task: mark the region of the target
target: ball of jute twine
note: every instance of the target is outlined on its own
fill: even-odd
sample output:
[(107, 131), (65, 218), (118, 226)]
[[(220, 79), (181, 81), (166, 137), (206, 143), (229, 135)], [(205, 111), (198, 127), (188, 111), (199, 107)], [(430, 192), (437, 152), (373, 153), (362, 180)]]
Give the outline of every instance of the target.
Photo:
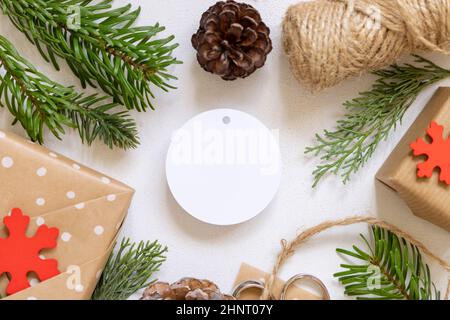
[(369, 71), (379, 70), (392, 64), (403, 55), (419, 49), (431, 50), (446, 54), (450, 54), (446, 48), (450, 43), (450, 0), (317, 0), (310, 2), (304, 2), (291, 6), (286, 13), (283, 24), (283, 34), (285, 51), (289, 59), (293, 73), (298, 80), (315, 91), (333, 86), (350, 77), (357, 76)]
[[(267, 300), (274, 295), (272, 295), (274, 282), (281, 268), (284, 264), (296, 251), (301, 245), (312, 237), (336, 226), (346, 226), (361, 223), (366, 223), (372, 226), (377, 226), (387, 230), (408, 241), (413, 245), (414, 245), (424, 254), (436, 262), (450, 274), (450, 265), (433, 253), (422, 243), (407, 233), (395, 226), (382, 220), (371, 217), (365, 217), (357, 216), (339, 220), (327, 221), (311, 228), (307, 229), (298, 235), (291, 241), (282, 240), (282, 249), (278, 256), (270, 276), (266, 282), (261, 298), (263, 300)], [(444, 299), (448, 301), (450, 290), (450, 280), (449, 278), (446, 294)]]

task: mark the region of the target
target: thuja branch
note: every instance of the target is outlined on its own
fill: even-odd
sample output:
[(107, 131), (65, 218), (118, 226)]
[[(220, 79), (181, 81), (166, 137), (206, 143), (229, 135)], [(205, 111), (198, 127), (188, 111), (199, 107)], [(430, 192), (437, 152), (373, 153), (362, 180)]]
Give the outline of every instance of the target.
[(415, 55), (417, 65), (406, 64), (402, 65), (394, 65), (385, 70), (374, 72), (378, 78), (370, 91), (361, 93), (359, 97), (343, 103), (349, 112), (345, 117), (337, 122), (337, 129), (333, 131), (324, 131), (323, 135), (316, 135), (317, 145), (313, 147), (308, 147), (305, 152), (321, 156), (322, 164), (318, 165), (314, 172), (314, 187), (328, 173), (341, 174), (344, 183), (348, 182), (353, 174), (363, 167), (373, 155), (380, 143), (388, 137), (402, 119), (405, 113), (422, 91), (427, 87), (445, 78), (450, 77), (450, 71), (440, 67), (430, 61)]
[(136, 124), (129, 116), (127, 112), (120, 112), (112, 113), (117, 104), (103, 102), (106, 98), (95, 95), (85, 96), (76, 92), (73, 88), (63, 86), (51, 80), (37, 70), (26, 60), (21, 56), (7, 39), (0, 35), (0, 106), (7, 108), (14, 118), (13, 124), (20, 123), (32, 140), (40, 143), (44, 142), (43, 133), (46, 126), (59, 140), (65, 132), (65, 127), (77, 129), (83, 142), (90, 144), (97, 138), (101, 140), (110, 147), (133, 148), (138, 144)]
[(158, 270), (166, 258), (167, 247), (164, 247), (156, 241), (152, 242), (146, 242), (142, 241), (138, 243), (132, 242), (127, 238), (122, 240), (117, 252), (115, 254), (111, 254), (97, 286), (92, 297), (93, 300), (125, 300), (139, 290), (146, 287), (156, 280), (150, 278)]
[(153, 26), (131, 27), (139, 15), (141, 9), (131, 10), (131, 5), (111, 9), (112, 0), (105, 0), (98, 2), (91, 0), (0, 0), (3, 12), (8, 15), (16, 27), (25, 34), (38, 49), (44, 58), (58, 68), (57, 56), (64, 58), (73, 72), (81, 81), (82, 86), (99, 86), (117, 102), (123, 104), (129, 109), (143, 111), (148, 107), (153, 108), (152, 102), (153, 96), (151, 85), (166, 90), (173, 88), (169, 83), (175, 77), (168, 73), (168, 66), (180, 63), (176, 58), (172, 57), (172, 52), (178, 45), (173, 43), (174, 37), (156, 38), (165, 28), (157, 24)]

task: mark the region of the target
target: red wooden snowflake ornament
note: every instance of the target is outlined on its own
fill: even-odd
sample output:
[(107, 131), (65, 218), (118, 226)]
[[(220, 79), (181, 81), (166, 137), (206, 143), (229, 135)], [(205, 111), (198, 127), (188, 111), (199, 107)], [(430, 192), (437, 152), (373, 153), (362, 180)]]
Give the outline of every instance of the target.
[(26, 232), (30, 219), (28, 216), (24, 215), (20, 209), (14, 208), (10, 216), (6, 216), (3, 220), (6, 227), (9, 231), (9, 236), (6, 238), (0, 238), (0, 276), (7, 271), (10, 277), (10, 281), (5, 292), (9, 295), (13, 294), (30, 287), (27, 277), (28, 273), (32, 272), (36, 273), (40, 281), (44, 281), (59, 274), (60, 273), (57, 267), (58, 262), (54, 259), (43, 259), (39, 256), (39, 252), (44, 249), (56, 248), (57, 242), (57, 238), (60, 231), (56, 228), (49, 228), (45, 225), (41, 225), (33, 237), (27, 237)]
[(428, 178), (432, 177), (435, 168), (440, 168), (440, 180), (450, 186), (450, 137), (444, 140), (443, 135), (444, 131), (444, 127), (433, 121), (427, 131), (428, 136), (433, 140), (430, 145), (427, 142), (420, 138), (415, 142), (410, 145), (414, 152), (414, 156), (427, 155), (428, 159), (424, 162), (418, 164), (417, 169), (418, 167), (417, 175), (420, 179), (424, 177)]

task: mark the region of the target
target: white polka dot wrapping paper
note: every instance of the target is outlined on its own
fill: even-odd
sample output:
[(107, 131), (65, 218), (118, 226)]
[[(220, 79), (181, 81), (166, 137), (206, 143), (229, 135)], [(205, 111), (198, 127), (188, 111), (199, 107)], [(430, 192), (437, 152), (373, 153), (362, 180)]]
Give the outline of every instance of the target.
[[(7, 234), (2, 219), (14, 208), (19, 208), (31, 218), (27, 231), (28, 236), (34, 235), (38, 227), (44, 224), (59, 229), (57, 248), (40, 251), (41, 258), (53, 258), (58, 260), (59, 275), (43, 282), (30, 279), (31, 287), (5, 298), (8, 299), (89, 299), (101, 274), (103, 268), (114, 246), (118, 232), (126, 216), (134, 191), (124, 184), (33, 143), (8, 132), (0, 130), (0, 238), (5, 238)], [(0, 278), (0, 296), (5, 297), (5, 290), (9, 280), (5, 273)]]

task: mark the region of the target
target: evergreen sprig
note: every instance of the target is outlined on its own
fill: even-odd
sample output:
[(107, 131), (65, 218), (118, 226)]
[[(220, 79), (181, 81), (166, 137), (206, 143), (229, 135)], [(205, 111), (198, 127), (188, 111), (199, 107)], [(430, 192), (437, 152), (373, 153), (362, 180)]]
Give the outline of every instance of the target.
[(406, 111), (425, 88), (445, 78), (450, 77), (450, 71), (440, 67), (428, 60), (416, 55), (417, 66), (409, 64), (401, 65), (394, 65), (385, 70), (373, 72), (379, 77), (370, 91), (361, 93), (359, 97), (344, 103), (348, 111), (344, 118), (337, 122), (337, 128), (334, 132), (325, 130), (323, 136), (316, 134), (317, 146), (306, 148), (305, 153), (312, 153), (316, 155), (322, 155), (321, 159), (324, 163), (317, 166), (313, 173), (314, 174), (314, 188), (327, 173), (341, 174), (344, 183), (348, 182), (353, 174), (363, 167), (373, 155), (380, 143), (388, 137), (390, 133), (402, 119)]
[(369, 253), (353, 245), (353, 251), (342, 249), (335, 250), (339, 253), (351, 258), (355, 258), (363, 262), (360, 264), (341, 264), (345, 270), (334, 275), (345, 287), (345, 294), (365, 300), (379, 299), (388, 300), (440, 300), (440, 293), (431, 280), (429, 266), (423, 262), (419, 249), (404, 239), (398, 237), (391, 232), (379, 227), (372, 227), (373, 245), (371, 245), (365, 236), (361, 235), (369, 250)]
[(110, 256), (92, 297), (93, 300), (125, 300), (139, 290), (148, 286), (156, 280), (149, 280), (152, 276), (154, 272), (157, 272), (162, 264), (166, 259), (164, 255), (167, 251), (167, 247), (164, 247), (156, 241), (152, 242), (146, 242), (142, 241), (137, 244), (130, 241), (131, 240), (127, 238), (122, 240), (117, 253)]
[(72, 87), (65, 87), (51, 80), (37, 70), (27, 60), (23, 59), (10, 42), (0, 35), (0, 107), (7, 107), (14, 118), (13, 124), (19, 122), (33, 141), (43, 143), (43, 135), (45, 126), (59, 139), (65, 132), (65, 127), (76, 128), (83, 142), (90, 144), (96, 139), (100, 139), (110, 147), (116, 146), (122, 148), (134, 148), (138, 144), (136, 124), (125, 111), (112, 113), (117, 104), (103, 102), (107, 98), (94, 95), (87, 96), (77, 93)]
[(131, 5), (111, 9), (112, 0), (95, 1), (91, 0), (0, 0), (0, 4), (4, 13), (9, 16), (14, 25), (37, 47), (45, 60), (50, 61), (58, 69), (57, 56), (64, 58), (73, 72), (81, 81), (83, 88), (88, 84), (94, 87), (98, 84), (104, 92), (113, 97), (115, 102), (125, 105), (129, 109), (145, 111), (147, 107), (153, 108), (151, 99), (154, 98), (149, 83), (166, 91), (174, 87), (170, 85), (169, 81), (176, 78), (168, 73), (167, 68), (171, 65), (181, 63), (172, 56), (172, 51), (179, 45), (172, 43), (174, 36), (160, 39), (155, 37), (166, 29), (158, 24), (153, 26), (131, 27), (139, 15), (141, 9), (131, 10)]

